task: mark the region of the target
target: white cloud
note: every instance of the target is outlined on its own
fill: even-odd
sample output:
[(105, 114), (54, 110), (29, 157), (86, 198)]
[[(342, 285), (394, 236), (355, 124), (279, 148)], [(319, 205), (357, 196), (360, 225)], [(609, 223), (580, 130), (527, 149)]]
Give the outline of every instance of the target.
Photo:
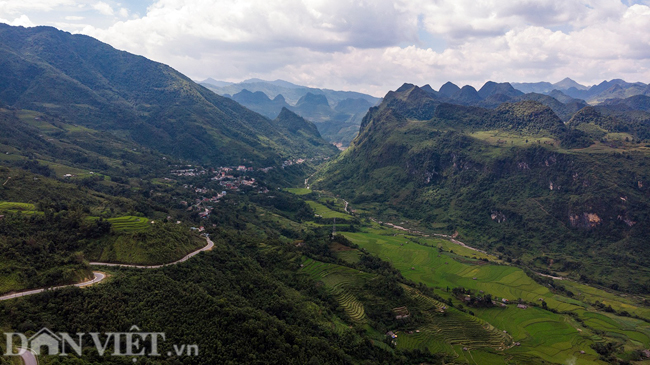
[(327, 51), (349, 46), (364, 48), (379, 47), (396, 44), (405, 40), (415, 41), (416, 37), (415, 20), (388, 1), (365, 0), (353, 2), (342, 1), (334, 2), (327, 2), (315, 0), (254, 0), (250, 1), (232, 0), (215, 1), (203, 0), (188, 1), (174, 0), (160, 0), (149, 8), (146, 16), (126, 23), (118, 23), (109, 29), (97, 32), (120, 38), (123, 33), (135, 29), (155, 34), (169, 40), (187, 36), (233, 44), (238, 47), (253, 44), (274, 47), (296, 46)]
[(75, 0), (21, 0), (17, 1), (13, 0), (0, 0), (0, 14), (13, 14), (22, 13), (30, 11), (43, 11), (47, 12), (62, 6), (71, 5), (75, 4)]
[[(448, 80), (480, 86), (486, 81), (558, 81), (568, 76), (585, 83), (594, 83), (613, 78), (624, 78), (630, 81), (650, 81), (650, 9), (646, 2), (633, 4), (614, 0), (356, 0), (156, 0), (141, 17), (129, 18), (144, 12), (114, 1), (78, 0), (75, 5), (87, 5), (76, 10), (82, 12), (91, 8), (101, 13), (106, 24), (89, 17), (85, 21), (90, 24), (79, 30), (79, 24), (66, 25), (67, 30), (88, 34), (119, 48), (166, 63), (191, 77), (236, 80), (252, 77), (271, 79), (279, 78), (315, 86), (360, 90), (380, 95), (404, 82), (429, 83), (436, 88)], [(42, 10), (70, 4), (71, 0), (38, 0), (8, 3), (0, 0), (0, 17), (13, 19), (20, 14), (31, 14), (17, 5), (22, 3)], [(69, 13), (67, 19), (81, 15)]]
[(15, 26), (32, 27), (36, 25), (24, 14), (11, 21), (0, 18), (0, 22)]
[(108, 4), (104, 2), (101, 1), (94, 4), (93, 3), (93, 8), (101, 13), (101, 14), (106, 15), (113, 15), (114, 11), (112, 7)]
[(75, 21), (82, 20), (86, 17), (80, 16), (65, 16), (65, 20)]

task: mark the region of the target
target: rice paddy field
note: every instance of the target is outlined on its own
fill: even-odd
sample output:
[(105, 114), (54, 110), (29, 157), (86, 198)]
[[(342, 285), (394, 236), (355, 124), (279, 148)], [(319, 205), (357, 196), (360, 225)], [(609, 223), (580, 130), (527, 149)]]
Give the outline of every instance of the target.
[(18, 213), (30, 215), (40, 213), (36, 209), (35, 204), (26, 203), (12, 202), (0, 201), (0, 212)]
[(342, 212), (337, 211), (333, 210), (322, 204), (314, 201), (305, 201), (314, 210), (315, 214), (323, 218), (328, 219), (334, 218), (345, 219), (350, 219), (349, 215)]
[(107, 219), (112, 225), (113, 230), (117, 232), (134, 232), (144, 230), (149, 228), (150, 224), (149, 220), (143, 217), (127, 216), (112, 218)]
[(361, 324), (365, 323), (365, 313), (363, 304), (356, 298), (355, 293), (358, 286), (362, 285), (364, 281), (374, 277), (374, 275), (360, 272), (350, 268), (338, 265), (325, 263), (310, 259), (306, 259), (303, 264), (302, 272), (306, 273), (313, 279), (322, 283), (335, 298), (348, 316), (353, 322)]
[(287, 189), (283, 189), (286, 191), (296, 195), (305, 195), (309, 194), (313, 192), (311, 189), (303, 188), (285, 188)]
[[(464, 287), (477, 292), (482, 291), (500, 299), (505, 298), (512, 302), (520, 300), (537, 305), (542, 298), (550, 308), (560, 312), (573, 312), (583, 323), (566, 314), (557, 314), (536, 306), (520, 309), (513, 304), (491, 308), (471, 308), (478, 318), (501, 331), (506, 331), (520, 345), (509, 348), (504, 353), (520, 358), (524, 356), (532, 355), (552, 363), (593, 364), (604, 363), (598, 360), (598, 354), (589, 346), (595, 342), (614, 341), (625, 344), (626, 350), (650, 348), (650, 324), (641, 320), (598, 311), (589, 304), (595, 300), (606, 301), (619, 308), (627, 308), (630, 313), (646, 314), (648, 310), (634, 305), (632, 300), (620, 301), (613, 294), (581, 284), (567, 282), (566, 287), (579, 294), (573, 299), (557, 294), (528, 277), (522, 269), (480, 260), (484, 258), (493, 262), (493, 257), (455, 244), (443, 239), (406, 236), (400, 232), (386, 228), (370, 228), (363, 232), (342, 232), (347, 238), (372, 254), (392, 263), (406, 278), (436, 288), (435, 292), (444, 297), (450, 297), (446, 288)], [(489, 354), (481, 362), (470, 358), (470, 354), (456, 352), (460, 358), (465, 358), (469, 364), (493, 363)], [(405, 346), (417, 346), (415, 339), (407, 339)], [(418, 337), (423, 337), (429, 332), (423, 331)]]
[(404, 285), (405, 290), (415, 299), (419, 302), (420, 306), (425, 309), (422, 315), (428, 320), (413, 333), (403, 333), (398, 337), (397, 344), (399, 348), (427, 350), (434, 352), (444, 352), (460, 356), (457, 346), (465, 349), (460, 351), (483, 351), (490, 350), (502, 351), (513, 346), (513, 340), (510, 335), (501, 331), (482, 319), (449, 307), (445, 304), (422, 294), (415, 289)]
[[(421, 312), (418, 326), (411, 331), (397, 331), (398, 338), (394, 342), (398, 348), (412, 350), (416, 349), (434, 352), (443, 352), (461, 357), (463, 351), (473, 351), (483, 357), (488, 356), (491, 351), (501, 351), (512, 346), (513, 342), (512, 337), (491, 325), (482, 319), (457, 310), (453, 308), (447, 308), (446, 304), (424, 295), (417, 290), (408, 286), (402, 285), (406, 292), (416, 303)], [(301, 271), (325, 287), (336, 299), (352, 322), (362, 327), (379, 340), (385, 337), (383, 333), (379, 333), (368, 325), (363, 303), (359, 298), (359, 294), (366, 282), (373, 279), (376, 275), (359, 271), (348, 267), (326, 263), (310, 259), (304, 259)], [(331, 326), (345, 330), (344, 326), (334, 324)], [(488, 364), (495, 362), (482, 362)]]
[(4, 202), (0, 202), (0, 210), (6, 211), (7, 210), (36, 210), (35, 206), (34, 204), (26, 203), (10, 202), (6, 202), (2, 201)]

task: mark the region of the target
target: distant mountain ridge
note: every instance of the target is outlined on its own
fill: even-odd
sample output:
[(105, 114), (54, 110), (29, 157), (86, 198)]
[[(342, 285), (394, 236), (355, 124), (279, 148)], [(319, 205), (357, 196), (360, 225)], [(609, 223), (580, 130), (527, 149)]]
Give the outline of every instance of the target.
[(310, 87), (298, 85), (282, 80), (269, 81), (253, 78), (238, 83), (234, 83), (219, 87), (215, 87), (215, 81), (210, 82), (207, 80), (200, 83), (212, 90), (220, 95), (233, 95), (238, 93), (245, 89), (252, 92), (262, 91), (271, 99), (275, 98), (277, 95), (282, 94), (286, 101), (291, 105), (295, 105), (301, 97), (308, 93), (325, 95), (329, 102), (334, 106), (339, 102), (346, 99), (365, 99), (373, 105), (375, 105), (382, 99), (370, 95), (351, 91), (340, 91)]
[(283, 80), (267, 81), (259, 79), (249, 79), (240, 83), (217, 86), (214, 80), (209, 79), (200, 83), (218, 94), (231, 98), (246, 107), (272, 119), (278, 116), (282, 109), (286, 108), (316, 124), (323, 138), (341, 146), (347, 146), (356, 135), (361, 120), (371, 106), (376, 105), (381, 99), (362, 93), (313, 88), (297, 85)]
[(650, 85), (640, 82), (630, 83), (620, 79), (615, 79), (608, 81), (604, 81), (599, 84), (588, 87), (580, 84), (569, 78), (568, 78), (554, 84), (548, 82), (528, 83), (512, 83), (513, 87), (525, 93), (538, 93), (550, 95), (557, 98), (559, 93), (571, 98), (584, 100), (593, 105), (601, 103), (609, 99), (622, 99), (637, 95), (650, 95)]

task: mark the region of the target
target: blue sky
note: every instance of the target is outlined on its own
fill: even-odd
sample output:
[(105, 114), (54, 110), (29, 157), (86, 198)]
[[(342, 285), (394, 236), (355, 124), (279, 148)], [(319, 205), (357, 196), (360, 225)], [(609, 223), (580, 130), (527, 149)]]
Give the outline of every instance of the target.
[(519, 82), (547, 81), (554, 82), (570, 77), (584, 84), (594, 84), (606, 79), (621, 78), (631, 81), (650, 82), (650, 9), (648, 1), (608, 0), (360, 0), (354, 2), (339, 0), (147, 0), (143, 1), (83, 0), (0, 0), (0, 22), (23, 26), (50, 25), (70, 32), (90, 35), (121, 49), (165, 63), (198, 80), (210, 77), (220, 80), (237, 81), (249, 78), (281, 79), (312, 86), (361, 91), (380, 96), (406, 82), (438, 88), (447, 81), (479, 87), (487, 80)]

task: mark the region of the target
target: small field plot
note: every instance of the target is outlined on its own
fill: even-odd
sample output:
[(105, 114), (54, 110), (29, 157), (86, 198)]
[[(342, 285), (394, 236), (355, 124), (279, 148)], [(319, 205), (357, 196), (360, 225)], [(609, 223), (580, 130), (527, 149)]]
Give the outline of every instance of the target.
[(337, 242), (333, 242), (330, 246), (330, 248), (338, 258), (342, 259), (348, 263), (353, 264), (359, 262), (361, 255), (361, 253), (356, 249), (351, 248), (341, 244)]
[(604, 332), (609, 336), (616, 338), (620, 338), (624, 340), (627, 337), (637, 345), (642, 346), (646, 348), (650, 347), (650, 324), (646, 322), (632, 318), (619, 317), (608, 313), (584, 312), (581, 317), (585, 318), (585, 324), (595, 330)]
[(45, 213), (37, 211), (35, 205), (29, 203), (7, 202), (0, 202), (0, 212), (5, 213), (19, 213), (25, 215), (41, 215)]
[(543, 137), (527, 136), (515, 133), (495, 130), (491, 131), (478, 131), (470, 134), (471, 137), (488, 142), (493, 145), (506, 147), (523, 146), (535, 144), (539, 144), (547, 146), (559, 145), (559, 142), (551, 138), (545, 136)]
[(27, 203), (9, 202), (0, 201), (0, 210), (5, 211), (9, 210), (14, 211), (35, 211), (36, 209), (34, 204)]
[(350, 216), (344, 213), (332, 210), (324, 205), (317, 202), (311, 201), (306, 201), (309, 206), (314, 210), (315, 214), (321, 217), (326, 219), (337, 218), (346, 219), (350, 219)]
[(627, 311), (628, 313), (637, 315), (644, 318), (650, 318), (650, 307), (647, 307), (642, 304), (644, 299), (649, 300), (648, 298), (637, 297), (630, 295), (626, 295), (593, 287), (572, 281), (561, 281), (561, 284), (576, 294), (576, 298), (591, 303), (600, 302), (605, 306), (612, 306), (613, 309), (617, 311)]
[(143, 230), (148, 228), (150, 224), (148, 219), (143, 217), (127, 216), (122, 217), (112, 218), (107, 219), (112, 225), (113, 229), (117, 232), (131, 232)]
[(458, 345), (469, 349), (490, 348), (498, 351), (502, 351), (510, 347), (513, 342), (511, 337), (482, 319), (460, 311), (434, 299), (424, 295), (414, 288), (403, 286), (407, 293), (417, 302), (423, 311), (421, 315), (424, 319), (416, 331), (410, 331), (400, 336), (397, 342), (398, 346), (407, 349), (427, 349), (432, 352), (446, 352), (451, 354), (458, 353), (453, 347)]
[(286, 191), (296, 195), (305, 195), (309, 194), (313, 192), (313, 190), (305, 188), (285, 188), (287, 189), (283, 189)]
[(521, 353), (532, 353), (546, 360), (556, 363), (562, 363), (581, 351), (587, 352), (581, 355), (582, 360), (577, 363), (594, 363), (598, 356), (590, 347), (593, 342), (593, 334), (584, 328), (576, 322), (569, 321), (566, 317), (533, 307), (526, 309), (520, 309), (513, 305), (509, 305), (505, 308), (499, 307), (484, 309), (475, 309), (476, 315), (484, 319), (495, 326), (506, 331), (511, 334), (515, 341), (520, 342), (521, 346), (514, 347), (508, 352)]

